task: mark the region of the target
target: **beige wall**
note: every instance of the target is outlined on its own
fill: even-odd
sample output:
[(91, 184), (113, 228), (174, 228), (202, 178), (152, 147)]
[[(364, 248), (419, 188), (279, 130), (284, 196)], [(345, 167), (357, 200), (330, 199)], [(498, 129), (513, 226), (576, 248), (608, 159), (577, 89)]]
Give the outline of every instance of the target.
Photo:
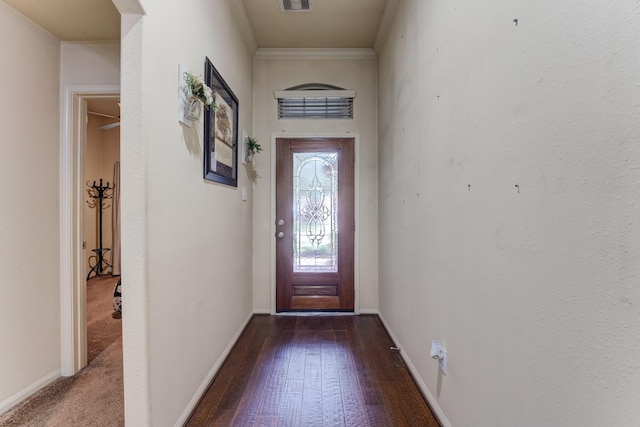
[(182, 63), (199, 75), (204, 73), (204, 59), (208, 56), (239, 99), (239, 128), (252, 131), (252, 60), (254, 49), (247, 45), (235, 0), (195, 0), (186, 6), (179, 2), (144, 2), (146, 16), (125, 15), (123, 21), (122, 58), (122, 125), (121, 129), (122, 231), (123, 322), (126, 425), (173, 425), (183, 421), (197, 401), (230, 346), (252, 312), (252, 203), (241, 199), (241, 188), (249, 186), (248, 177), (240, 170), (238, 188), (203, 181), (202, 119), (191, 129), (178, 124), (178, 64)]
[(61, 81), (62, 85), (117, 85), (120, 81), (120, 43), (87, 43), (63, 42), (61, 56)]
[(58, 106), (59, 93), (60, 43), (0, 1), (0, 67), (2, 74), (0, 81), (0, 206), (0, 268), (1, 274), (0, 282), (0, 413), (20, 397), (60, 374), (59, 247), (58, 182), (59, 162), (58, 141), (59, 123)]
[[(254, 63), (254, 109), (254, 135), (266, 150), (256, 156), (254, 163), (258, 177), (253, 186), (254, 196), (254, 248), (253, 253), (254, 283), (253, 293), (254, 307), (257, 311), (268, 312), (275, 309), (272, 305), (274, 266), (272, 258), (275, 220), (272, 216), (273, 188), (273, 146), (276, 136), (334, 136), (341, 135), (357, 137), (356, 157), (357, 203), (356, 265), (360, 264), (355, 276), (359, 283), (359, 295), (360, 309), (365, 312), (376, 312), (378, 307), (377, 251), (377, 166), (376, 90), (377, 60), (373, 59), (283, 59), (282, 55), (274, 57), (279, 59), (260, 59), (260, 52)], [(353, 120), (277, 120), (277, 102), (274, 96), (274, 90), (282, 90), (305, 83), (319, 83), (328, 84), (356, 91)]]
[[(380, 217), (380, 308), (385, 320), (431, 396), (432, 402), (452, 426), (640, 426), (640, 326), (637, 307), (640, 302), (640, 177), (640, 85), (640, 15), (637, 1), (625, 0), (603, 4), (597, 1), (534, 2), (524, 1), (463, 2), (403, 0), (379, 59)], [(441, 341), (448, 352), (448, 375), (439, 377), (436, 362), (429, 357), (429, 345), (434, 338)]]
[[(115, 120), (88, 114), (87, 133), (85, 150), (84, 181), (92, 184), (95, 180), (97, 184), (101, 178), (104, 186), (108, 182), (113, 188), (114, 164), (120, 157), (120, 128), (100, 129), (100, 127), (113, 122)], [(90, 198), (86, 191), (88, 187), (84, 184), (83, 189), (84, 207), (84, 241), (86, 241), (86, 248), (84, 252), (84, 264), (85, 276), (95, 264), (96, 254), (91, 250), (99, 247), (98, 224), (98, 216), (97, 207), (90, 207), (87, 202), (96, 203), (97, 199)], [(102, 225), (103, 231), (103, 247), (112, 249), (112, 217), (113, 199), (103, 199), (103, 221)], [(112, 252), (110, 251), (105, 254), (108, 261), (112, 260)], [(91, 262), (88, 257), (92, 257)], [(110, 268), (107, 273), (111, 272)]]

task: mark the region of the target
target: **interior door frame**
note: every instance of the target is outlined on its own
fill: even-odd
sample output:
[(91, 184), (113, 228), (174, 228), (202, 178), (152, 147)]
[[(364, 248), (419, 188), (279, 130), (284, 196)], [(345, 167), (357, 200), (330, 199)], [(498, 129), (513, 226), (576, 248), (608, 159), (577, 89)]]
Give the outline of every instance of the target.
[(353, 261), (354, 273), (354, 314), (360, 314), (360, 236), (359, 232), (360, 214), (359, 200), (360, 190), (360, 166), (359, 161), (360, 133), (338, 132), (329, 133), (325, 132), (305, 133), (290, 133), (279, 132), (271, 134), (271, 157), (270, 161), (271, 167), (271, 190), (270, 199), (271, 203), (270, 222), (270, 233), (271, 241), (270, 245), (271, 263), (271, 306), (270, 310), (272, 315), (281, 314), (276, 311), (276, 214), (276, 141), (278, 138), (291, 139), (310, 139), (314, 138), (327, 139), (354, 139), (354, 154), (355, 158), (354, 167), (354, 218), (355, 222), (354, 243), (354, 257)]
[(120, 98), (120, 85), (81, 85), (79, 86), (65, 86), (61, 101), (60, 128), (60, 294), (61, 320), (61, 376), (72, 376), (87, 364), (86, 307), (86, 286), (82, 245), (84, 224), (83, 212), (84, 206), (84, 155), (86, 139), (86, 103), (88, 99), (105, 98)]

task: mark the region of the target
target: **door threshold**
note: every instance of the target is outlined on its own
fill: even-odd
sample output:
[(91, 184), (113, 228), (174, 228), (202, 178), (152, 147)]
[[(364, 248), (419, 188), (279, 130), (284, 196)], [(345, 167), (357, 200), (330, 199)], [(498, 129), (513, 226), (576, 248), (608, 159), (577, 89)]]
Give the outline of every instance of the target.
[(356, 314), (353, 312), (343, 312), (321, 311), (289, 311), (285, 312), (276, 312), (275, 315), (278, 316), (336, 316), (353, 316)]

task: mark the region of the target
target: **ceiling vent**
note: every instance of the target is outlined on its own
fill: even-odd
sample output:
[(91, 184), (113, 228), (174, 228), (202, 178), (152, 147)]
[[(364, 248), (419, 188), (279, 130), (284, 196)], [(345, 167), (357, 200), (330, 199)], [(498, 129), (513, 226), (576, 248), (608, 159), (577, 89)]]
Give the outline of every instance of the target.
[(280, 4), (282, 12), (313, 12), (313, 7), (312, 0), (280, 0)]

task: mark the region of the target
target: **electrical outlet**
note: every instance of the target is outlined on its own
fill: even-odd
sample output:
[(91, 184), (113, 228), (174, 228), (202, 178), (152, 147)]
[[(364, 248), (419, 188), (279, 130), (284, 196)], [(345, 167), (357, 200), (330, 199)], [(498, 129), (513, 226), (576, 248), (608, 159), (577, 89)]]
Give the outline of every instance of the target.
[(442, 346), (441, 349), (441, 357), (439, 360), (439, 367), (442, 372), (442, 373), (446, 375), (446, 368), (447, 360), (446, 351)]
[(446, 375), (446, 351), (439, 341), (435, 340), (432, 343), (431, 350), (430, 354), (432, 358), (439, 361), (439, 367), (442, 372)]

